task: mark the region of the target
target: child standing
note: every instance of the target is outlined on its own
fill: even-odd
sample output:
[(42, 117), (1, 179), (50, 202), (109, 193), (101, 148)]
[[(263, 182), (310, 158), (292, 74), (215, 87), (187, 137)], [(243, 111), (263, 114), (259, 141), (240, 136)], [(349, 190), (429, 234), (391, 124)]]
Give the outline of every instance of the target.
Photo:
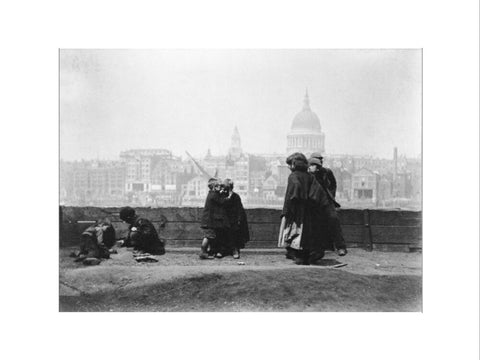
[(205, 259), (209, 258), (209, 254), (219, 258), (223, 257), (222, 248), (222, 243), (228, 242), (228, 238), (230, 225), (226, 211), (225, 206), (231, 199), (232, 193), (224, 194), (220, 193), (221, 187), (219, 179), (215, 178), (210, 178), (208, 183), (209, 190), (203, 211), (201, 222), (201, 227), (204, 232), (204, 236), (201, 247), (200, 259)]

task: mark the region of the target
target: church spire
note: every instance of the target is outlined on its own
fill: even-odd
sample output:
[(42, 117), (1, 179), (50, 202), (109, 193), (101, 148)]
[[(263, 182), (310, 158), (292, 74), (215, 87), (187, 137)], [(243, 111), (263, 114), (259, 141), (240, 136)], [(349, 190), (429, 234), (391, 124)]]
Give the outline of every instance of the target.
[(308, 92), (308, 88), (306, 88), (306, 92), (305, 94), (303, 110), (310, 110), (309, 97)]
[(229, 151), (229, 155), (235, 158), (237, 158), (241, 155), (242, 151), (241, 146), (241, 141), (239, 132), (237, 126), (235, 126), (233, 134), (231, 138), (231, 145)]
[(231, 138), (231, 147), (234, 148), (241, 148), (241, 144), (240, 135), (237, 126), (235, 126), (234, 131)]
[(235, 126), (234, 130), (233, 137), (240, 138), (239, 132), (237, 126)]

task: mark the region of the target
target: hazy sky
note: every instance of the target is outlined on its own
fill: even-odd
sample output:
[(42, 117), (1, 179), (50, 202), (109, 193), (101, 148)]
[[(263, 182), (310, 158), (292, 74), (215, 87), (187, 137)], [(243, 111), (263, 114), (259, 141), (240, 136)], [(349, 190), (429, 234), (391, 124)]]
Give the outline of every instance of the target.
[(104, 159), (117, 159), (121, 150), (136, 148), (163, 148), (172, 150), (174, 154), (184, 156), (186, 150), (197, 156), (203, 156), (209, 147), (213, 154), (226, 154), (234, 127), (238, 126), (244, 151), (251, 153), (284, 153), (286, 149), (286, 137), (294, 117), (302, 109), (305, 89), (308, 88), (311, 108), (318, 115), (325, 139), (326, 154), (363, 154), (391, 158), (394, 146), (398, 147), (399, 153), (414, 157), (421, 154), (421, 50), (61, 50), (60, 55), (60, 157), (66, 160), (99, 158)]

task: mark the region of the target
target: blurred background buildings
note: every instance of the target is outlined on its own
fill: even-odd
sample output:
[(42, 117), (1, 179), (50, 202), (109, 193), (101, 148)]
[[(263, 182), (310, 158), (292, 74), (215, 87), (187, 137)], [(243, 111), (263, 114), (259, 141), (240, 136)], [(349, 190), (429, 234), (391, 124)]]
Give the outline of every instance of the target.
[[(397, 208), (417, 210), (421, 209), (421, 199), (422, 169), (421, 158), (408, 158), (398, 153), (397, 147), (392, 148), (392, 158), (386, 159), (364, 156), (325, 153), (326, 137), (322, 130), (319, 118), (311, 109), (307, 91), (304, 98), (302, 110), (293, 117), (291, 128), (286, 132), (287, 146), (284, 154), (252, 154), (244, 152), (241, 145), (241, 134), (236, 126), (233, 130), (230, 147), (227, 154), (212, 154), (208, 148), (202, 158), (194, 158), (188, 152), (188, 144), (185, 144), (185, 154), (175, 155), (167, 149), (133, 149), (120, 152), (118, 161), (87, 160), (77, 161), (60, 161), (60, 204), (65, 205), (90, 206), (121, 206), (125, 205), (158, 207), (173, 206), (203, 206), (208, 191), (207, 182), (210, 177), (231, 178), (234, 182), (236, 190), (246, 207), (265, 207), (278, 208), (282, 207), (288, 177), (290, 172), (285, 163), (286, 156), (297, 151), (309, 156), (313, 152), (324, 153), (324, 165), (333, 171), (337, 181), (337, 199), (344, 208)], [(344, 134), (347, 138), (356, 134)]]

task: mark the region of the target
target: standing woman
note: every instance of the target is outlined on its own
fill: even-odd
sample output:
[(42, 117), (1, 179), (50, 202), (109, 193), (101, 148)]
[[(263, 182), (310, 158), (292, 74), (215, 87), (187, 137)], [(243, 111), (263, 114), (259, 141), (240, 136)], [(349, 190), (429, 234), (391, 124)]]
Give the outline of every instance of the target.
[(310, 209), (309, 192), (314, 178), (307, 172), (308, 164), (306, 157), (301, 153), (294, 153), (287, 158), (286, 162), (291, 171), (288, 180), (283, 209), (281, 216), (285, 218), (285, 226), (281, 233), (281, 239), (280, 243), (286, 247), (287, 252), (286, 257), (294, 260), (297, 265), (309, 265), (309, 254), (312, 247), (312, 218)]

